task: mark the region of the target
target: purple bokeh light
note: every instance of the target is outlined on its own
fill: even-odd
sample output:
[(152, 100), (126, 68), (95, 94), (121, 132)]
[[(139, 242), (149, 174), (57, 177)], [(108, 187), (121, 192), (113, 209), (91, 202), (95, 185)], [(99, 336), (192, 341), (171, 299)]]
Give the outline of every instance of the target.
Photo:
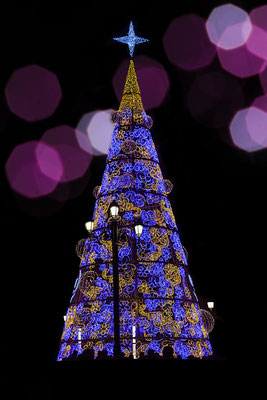
[(267, 93), (267, 66), (266, 68), (267, 63), (266, 61), (265, 66), (265, 68), (260, 72), (259, 76), (262, 87), (265, 93)]
[(243, 78), (249, 77), (258, 74), (262, 72), (265, 67), (265, 60), (255, 55), (250, 52), (245, 43), (244, 45), (230, 50), (225, 50), (218, 47), (217, 49), (218, 57), (222, 67), (228, 72), (238, 77)]
[(267, 95), (263, 95), (254, 99), (252, 106), (261, 110), (267, 113)]
[(230, 49), (236, 48), (245, 44), (251, 32), (252, 27), (250, 19), (248, 14), (242, 9), (232, 4), (226, 4), (221, 6), (214, 8), (207, 20), (206, 25), (207, 32), (210, 40), (217, 46), (225, 50)]
[(61, 87), (57, 78), (54, 73), (38, 65), (31, 65), (16, 69), (9, 79), (5, 88), (5, 94), (8, 105), (12, 112), (19, 117), (29, 122), (38, 121), (49, 117), (54, 113), (58, 106), (62, 97)]
[(163, 38), (163, 43), (167, 57), (174, 65), (185, 70), (195, 70), (203, 67), (209, 65), (216, 55), (216, 47), (211, 42), (208, 37), (205, 25), (205, 19), (195, 14), (188, 14), (174, 19), (170, 24)]
[(187, 99), (188, 107), (192, 115), (196, 120), (209, 127), (215, 128), (219, 128), (224, 126), (228, 126), (235, 112), (243, 106), (244, 98), (242, 89), (240, 83), (234, 78), (223, 72), (207, 72), (196, 77), (196, 78), (188, 93)]
[(59, 173), (59, 182), (66, 182), (81, 178), (85, 174), (88, 169), (92, 159), (92, 153), (85, 152), (80, 146), (77, 140), (76, 135), (76, 130), (68, 125), (60, 125), (62, 126), (55, 127), (46, 131), (41, 138), (41, 142), (49, 145), (53, 147), (58, 153), (60, 157), (63, 168), (63, 173), (60, 175)]
[[(145, 111), (160, 106), (165, 98), (170, 86), (168, 75), (164, 67), (160, 63), (149, 57), (140, 55), (135, 57), (135, 67), (142, 98)], [(129, 60), (124, 60), (117, 69), (112, 80), (113, 87), (118, 101), (121, 101), (125, 80), (129, 64)]]
[(267, 31), (267, 5), (264, 5), (253, 9), (250, 13), (250, 18), (253, 25), (257, 26), (266, 31)]
[[(25, 143), (21, 144), (14, 148), (5, 165), (5, 170), (8, 181), (13, 190), (22, 195), (29, 198), (38, 198), (46, 195), (54, 191), (58, 183), (56, 180), (49, 177), (42, 172), (37, 161), (36, 154), (36, 150), (39, 143), (38, 141), (30, 141)], [(42, 162), (43, 166), (50, 162), (45, 160), (46, 156), (49, 159), (53, 158), (53, 162), (54, 164), (57, 157), (52, 149), (48, 145), (43, 145), (42, 152)], [(59, 168), (59, 159), (56, 160), (57, 168)], [(45, 169), (47, 170), (47, 165)]]

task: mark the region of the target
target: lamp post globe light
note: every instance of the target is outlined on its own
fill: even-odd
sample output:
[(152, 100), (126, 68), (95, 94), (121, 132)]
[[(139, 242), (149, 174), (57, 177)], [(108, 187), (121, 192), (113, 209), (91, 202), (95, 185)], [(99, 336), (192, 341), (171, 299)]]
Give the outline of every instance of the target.
[(210, 311), (211, 309), (211, 312), (214, 308), (214, 302), (213, 301), (209, 301), (208, 300), (207, 305)]
[(136, 234), (138, 238), (142, 235), (143, 230), (143, 226), (139, 221), (139, 223), (135, 225), (134, 230), (135, 228), (135, 234)]
[(119, 208), (116, 202), (114, 201), (113, 201), (110, 206), (110, 214), (113, 219), (116, 219), (118, 216), (119, 212)]
[(89, 221), (85, 223), (85, 227), (89, 234), (90, 233), (91, 233), (93, 229), (94, 224), (93, 221)]

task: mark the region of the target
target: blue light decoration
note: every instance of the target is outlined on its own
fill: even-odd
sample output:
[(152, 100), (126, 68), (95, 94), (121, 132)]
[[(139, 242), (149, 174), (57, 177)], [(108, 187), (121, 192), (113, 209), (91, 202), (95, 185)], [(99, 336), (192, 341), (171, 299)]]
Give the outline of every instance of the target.
[[(189, 356), (200, 358), (211, 355), (212, 350), (208, 334), (203, 323), (192, 279), (189, 274), (186, 251), (182, 245), (175, 219), (168, 196), (172, 187), (171, 183), (163, 178), (157, 154), (150, 131), (152, 120), (144, 111), (133, 60), (131, 59), (122, 98), (119, 109), (112, 114), (114, 130), (101, 185), (95, 188), (93, 193), (96, 198), (93, 218), (94, 228), (89, 238), (79, 241), (76, 250), (81, 260), (78, 275), (71, 298), (61, 339), (58, 361), (68, 358), (75, 349), (79, 354), (88, 349), (93, 349), (96, 355), (99, 350), (107, 350), (109, 355), (113, 355), (114, 337), (113, 306), (113, 287), (112, 242), (109, 209), (111, 202), (116, 201), (119, 207), (118, 231), (119, 235), (118, 252), (119, 264), (120, 330), (121, 348), (126, 357), (131, 355), (135, 358), (151, 349), (161, 354), (165, 346), (172, 346), (175, 355), (185, 359)], [(134, 226), (137, 221), (142, 223), (143, 231), (140, 237), (136, 236)]]
[(139, 37), (135, 35), (134, 29), (132, 21), (130, 21), (128, 35), (126, 36), (115, 38), (113, 39), (115, 40), (122, 43), (127, 44), (129, 48), (130, 56), (133, 57), (134, 50), (135, 46), (135, 44), (139, 44), (144, 42), (148, 42), (150, 40), (143, 38)]

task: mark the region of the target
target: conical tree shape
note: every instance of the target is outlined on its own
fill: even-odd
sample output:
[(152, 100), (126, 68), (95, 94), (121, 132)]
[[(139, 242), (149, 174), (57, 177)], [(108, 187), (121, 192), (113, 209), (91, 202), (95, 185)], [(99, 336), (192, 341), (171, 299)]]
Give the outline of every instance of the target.
[[(119, 111), (113, 113), (112, 119), (115, 125), (110, 148), (101, 185), (94, 189), (96, 200), (93, 218), (95, 227), (88, 239), (81, 240), (77, 246), (77, 252), (81, 259), (79, 273), (72, 295), (62, 336), (58, 360), (68, 357), (75, 350), (82, 354), (86, 349), (94, 349), (95, 354), (100, 350), (106, 349), (109, 355), (113, 355), (114, 337), (113, 308), (113, 270), (111, 230), (109, 211), (110, 204), (115, 200), (119, 206), (119, 253), (120, 327), (121, 348), (126, 356), (132, 355), (137, 358), (141, 352), (146, 353), (150, 348), (161, 354), (165, 346), (172, 346), (175, 354), (185, 359), (189, 356), (200, 357), (211, 355), (212, 351), (207, 332), (202, 321), (198, 302), (193, 283), (188, 271), (186, 254), (181, 242), (168, 195), (172, 188), (171, 182), (163, 179), (156, 150), (149, 129), (153, 123), (151, 119), (144, 111), (133, 61), (131, 59)], [(139, 221), (144, 227), (140, 239), (135, 235), (134, 226)]]

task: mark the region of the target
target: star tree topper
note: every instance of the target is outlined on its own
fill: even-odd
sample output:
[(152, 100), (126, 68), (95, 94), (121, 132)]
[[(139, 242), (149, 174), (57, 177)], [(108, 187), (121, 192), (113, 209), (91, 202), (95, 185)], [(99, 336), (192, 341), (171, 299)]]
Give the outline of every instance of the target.
[(127, 36), (120, 37), (116, 38), (112, 38), (115, 40), (119, 42), (127, 44), (129, 48), (130, 56), (132, 57), (134, 52), (135, 44), (139, 44), (144, 42), (148, 42), (150, 40), (136, 36), (134, 30), (132, 21), (130, 21), (129, 29), (128, 34)]

